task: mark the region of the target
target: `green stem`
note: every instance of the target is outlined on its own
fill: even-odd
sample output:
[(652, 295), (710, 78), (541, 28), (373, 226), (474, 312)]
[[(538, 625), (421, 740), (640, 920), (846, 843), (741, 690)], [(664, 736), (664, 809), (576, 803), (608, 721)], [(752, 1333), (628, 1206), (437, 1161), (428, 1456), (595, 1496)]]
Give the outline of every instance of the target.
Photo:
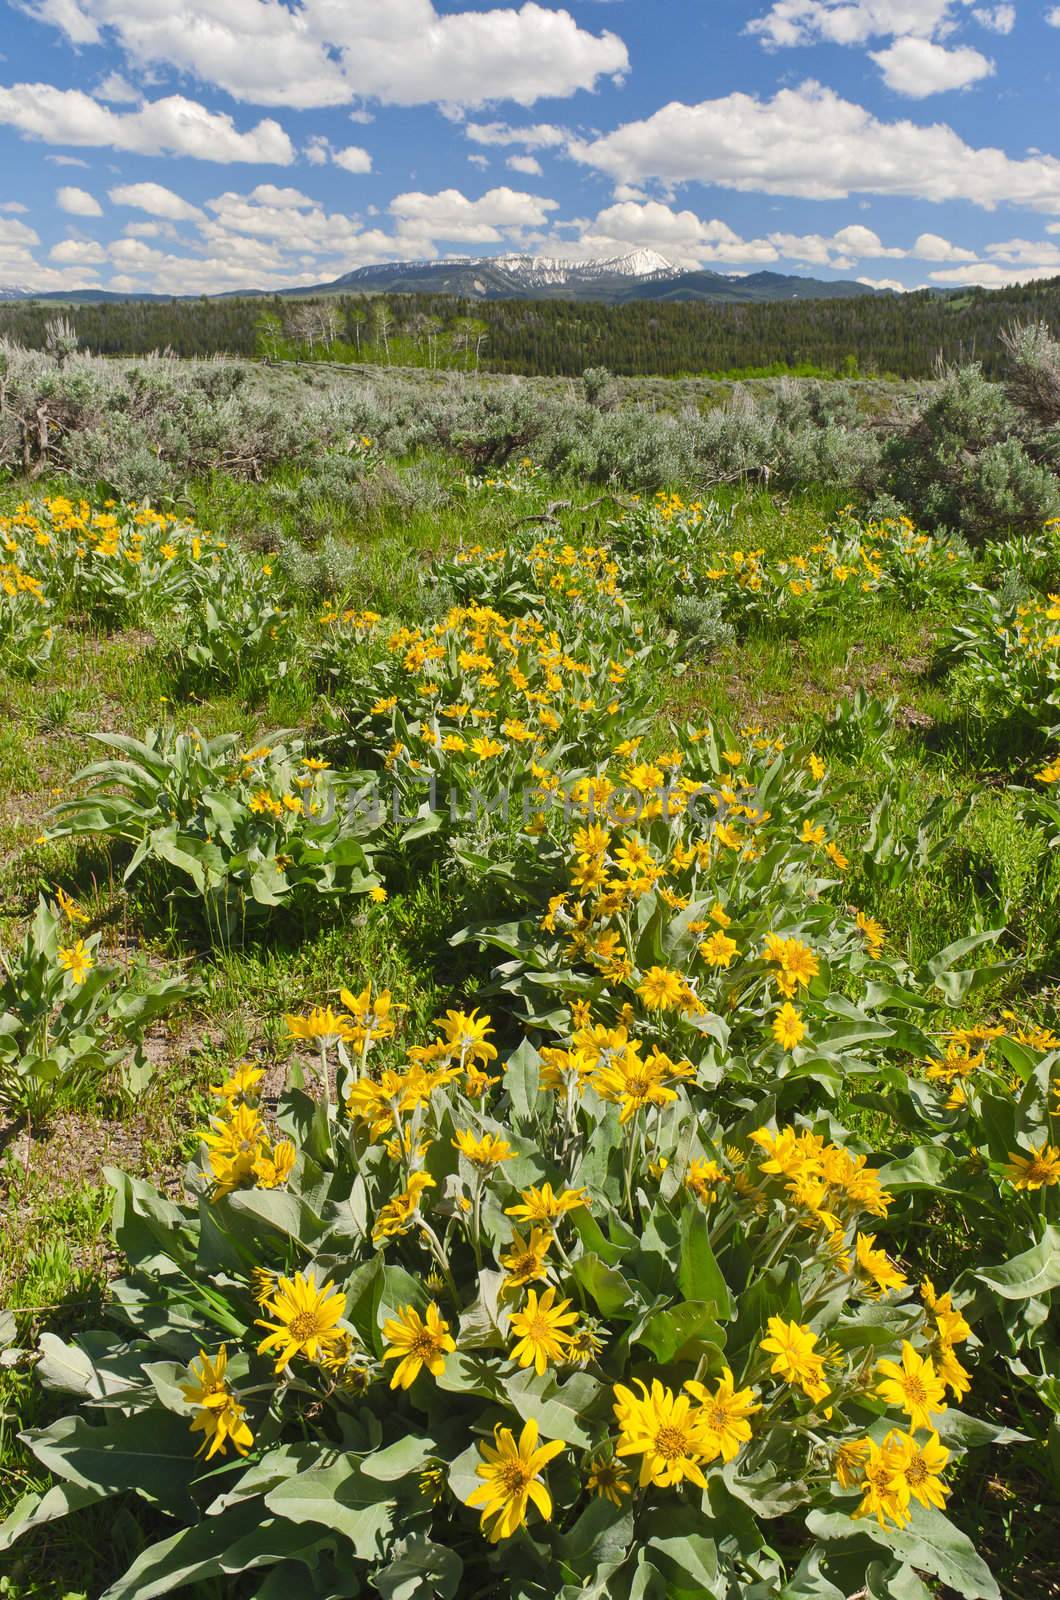
[(481, 1205), (483, 1185), (483, 1181), (481, 1173), (476, 1172), (472, 1222), (472, 1246), (477, 1270), (481, 1272), (482, 1266), (481, 1239), (480, 1235), (481, 1225)]
[(459, 1295), (447, 1257), (433, 1229), (421, 1215), (417, 1220), (422, 1234), (426, 1240), (433, 1256), (438, 1265), (457, 1313), (462, 1309)]

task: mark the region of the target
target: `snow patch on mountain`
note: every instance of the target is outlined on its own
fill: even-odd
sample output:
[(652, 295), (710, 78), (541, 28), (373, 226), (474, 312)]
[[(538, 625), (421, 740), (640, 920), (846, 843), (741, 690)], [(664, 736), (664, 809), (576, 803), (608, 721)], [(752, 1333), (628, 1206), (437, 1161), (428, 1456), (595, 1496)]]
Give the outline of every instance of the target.
[(615, 277), (648, 278), (673, 275), (677, 269), (664, 257), (654, 250), (641, 248), (621, 256), (580, 261), (546, 256), (504, 254), (483, 260), (520, 281), (532, 284), (561, 285), (565, 283)]

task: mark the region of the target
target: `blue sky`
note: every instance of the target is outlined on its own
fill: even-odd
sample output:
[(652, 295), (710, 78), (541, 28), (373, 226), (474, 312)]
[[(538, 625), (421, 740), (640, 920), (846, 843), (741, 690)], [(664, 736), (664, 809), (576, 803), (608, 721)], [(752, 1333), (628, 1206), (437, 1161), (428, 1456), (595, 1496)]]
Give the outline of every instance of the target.
[(355, 266), (384, 260), (523, 251), (592, 259), (649, 247), (678, 264), (741, 274), (762, 268), (907, 286), (1004, 283), (1060, 273), (1060, 3), (1040, 0), (524, 0), (0, 0), (0, 284), (45, 289), (88, 286), (191, 293), (325, 281)]

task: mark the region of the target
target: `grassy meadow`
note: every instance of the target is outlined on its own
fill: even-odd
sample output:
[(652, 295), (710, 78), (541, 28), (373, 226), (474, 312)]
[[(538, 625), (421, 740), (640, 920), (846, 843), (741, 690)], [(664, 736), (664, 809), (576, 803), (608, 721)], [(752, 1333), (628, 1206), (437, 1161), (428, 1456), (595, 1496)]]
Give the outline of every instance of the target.
[[(76, 449), (0, 479), (5, 613), (0, 620), (0, 1187), (0, 1594), (11, 1600), (150, 1595), (633, 1596), (1042, 1596), (1060, 1592), (1059, 1155), (1060, 815), (1060, 527), (1045, 504), (986, 530), (933, 516), (865, 476), (874, 418), (782, 396), (766, 443), (770, 472), (619, 433), (591, 468), (468, 395), (445, 440), (416, 431), (419, 379), (389, 429), (340, 417), (328, 446), (269, 459), (233, 438), (187, 463), (153, 417)], [(292, 409), (302, 377), (253, 375), (267, 406)], [(689, 429), (722, 437), (713, 399), (688, 395)], [(619, 431), (639, 400), (629, 381), (604, 414)], [(358, 780), (383, 791), (382, 815), (354, 812)], [(159, 430), (155, 467), (138, 465), (146, 427)]]

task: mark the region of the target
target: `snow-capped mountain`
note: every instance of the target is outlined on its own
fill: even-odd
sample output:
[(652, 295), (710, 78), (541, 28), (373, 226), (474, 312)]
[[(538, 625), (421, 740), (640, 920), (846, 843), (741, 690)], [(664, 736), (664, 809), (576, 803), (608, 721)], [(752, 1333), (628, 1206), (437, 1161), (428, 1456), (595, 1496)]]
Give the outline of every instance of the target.
[(478, 266), (489, 265), (501, 269), (527, 285), (561, 286), (571, 283), (597, 281), (603, 278), (634, 278), (643, 279), (673, 276), (677, 270), (665, 257), (652, 249), (637, 249), (621, 256), (584, 261), (579, 261), (545, 256), (506, 254), (469, 263)]
[(666, 281), (678, 275), (678, 268), (652, 249), (637, 249), (621, 256), (592, 260), (576, 260), (520, 253), (385, 263), (356, 269), (327, 286), (373, 291), (378, 287), (398, 292), (440, 292), (479, 298), (567, 295), (576, 298), (617, 298), (632, 285)]
[(741, 278), (705, 269), (687, 270), (676, 266), (652, 248), (637, 248), (623, 255), (592, 260), (580, 260), (512, 253), (498, 255), (384, 263), (354, 269), (334, 281), (284, 293), (328, 292), (400, 294), (437, 294), (473, 300), (508, 298), (580, 300), (619, 304), (632, 300), (687, 300), (738, 301), (841, 297), (871, 295), (874, 290), (853, 282), (825, 281), (773, 273), (751, 274)]
[[(677, 267), (656, 251), (645, 246), (618, 256), (584, 260), (516, 253), (488, 256), (388, 262), (357, 268), (333, 280), (279, 291), (282, 297), (328, 294), (435, 295), (474, 301), (501, 299), (554, 299), (618, 305), (634, 301), (685, 301), (738, 302), (867, 297), (879, 292), (852, 280), (823, 280), (763, 271), (742, 276), (724, 274), (705, 268), (691, 270)], [(145, 291), (130, 295), (103, 289), (86, 289), (39, 294), (17, 285), (0, 287), (0, 302), (35, 298), (80, 303), (169, 298)], [(225, 292), (217, 298), (257, 297), (271, 292), (250, 286)]]

